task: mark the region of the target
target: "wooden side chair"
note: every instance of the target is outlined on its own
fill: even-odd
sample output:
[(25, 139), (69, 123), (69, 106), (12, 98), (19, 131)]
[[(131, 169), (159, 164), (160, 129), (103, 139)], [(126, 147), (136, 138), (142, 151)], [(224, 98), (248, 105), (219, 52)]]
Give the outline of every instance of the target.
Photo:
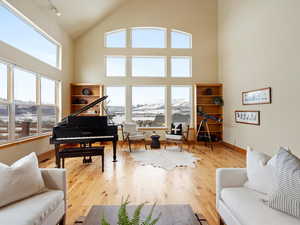
[(131, 152), (132, 151), (131, 146), (132, 143), (135, 142), (143, 142), (146, 150), (147, 150), (145, 134), (144, 132), (139, 132), (137, 128), (137, 124), (135, 123), (124, 123), (121, 128), (122, 128), (122, 132), (123, 140), (127, 142), (129, 147), (129, 151)]
[(180, 151), (182, 151), (183, 144), (187, 142), (188, 141), (189, 133), (189, 125), (184, 123), (173, 123), (175, 126), (175, 128), (173, 128), (176, 132), (176, 126), (180, 124), (182, 124), (182, 134), (175, 134), (172, 131), (172, 127), (170, 131), (166, 131), (165, 138), (166, 138), (165, 143), (165, 150), (168, 143), (174, 143), (180, 145)]

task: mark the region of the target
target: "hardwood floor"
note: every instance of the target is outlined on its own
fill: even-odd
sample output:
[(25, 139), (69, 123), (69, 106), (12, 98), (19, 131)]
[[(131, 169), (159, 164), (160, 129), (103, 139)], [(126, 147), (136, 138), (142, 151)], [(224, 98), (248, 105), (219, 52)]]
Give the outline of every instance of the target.
[[(82, 164), (82, 159), (78, 158), (66, 160), (66, 166), (68, 174), (68, 200), (67, 225), (73, 225), (74, 221), (80, 216), (86, 215), (92, 205), (104, 205), (119, 204), (122, 197), (129, 195), (132, 203), (137, 204), (146, 201), (150, 203), (167, 204), (173, 204), (186, 203), (191, 205), (194, 211), (203, 214), (208, 220), (210, 225), (218, 225), (218, 216), (215, 209), (215, 172), (216, 168), (231, 167), (245, 167), (245, 155), (227, 148), (222, 145), (216, 146), (213, 152), (205, 146), (195, 145), (184, 146), (185, 149), (198, 155), (201, 159), (197, 164), (196, 168), (177, 168), (171, 171), (168, 171), (150, 166), (141, 166), (137, 164), (130, 158), (129, 153), (123, 151), (128, 145), (118, 146), (118, 163), (112, 163), (112, 153), (110, 144), (105, 146), (105, 172), (101, 173), (100, 158), (94, 158), (93, 164)], [(40, 167), (54, 167), (54, 157), (50, 160), (42, 163)], [(133, 149), (143, 149), (142, 145), (135, 145)]]

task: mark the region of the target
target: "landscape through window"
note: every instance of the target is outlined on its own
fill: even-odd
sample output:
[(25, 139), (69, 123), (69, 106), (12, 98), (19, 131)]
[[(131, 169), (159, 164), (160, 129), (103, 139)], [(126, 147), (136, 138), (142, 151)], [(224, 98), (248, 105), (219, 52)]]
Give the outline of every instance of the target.
[(184, 123), (189, 125), (191, 122), (191, 106), (192, 108), (191, 101), (191, 87), (187, 86), (172, 86), (171, 88), (172, 108), (172, 122), (179, 123)]
[(124, 122), (125, 122), (126, 118), (125, 117), (125, 110), (126, 104), (125, 97), (126, 91), (125, 87), (106, 87), (106, 95), (108, 95), (107, 106), (106, 104), (108, 111), (109, 115), (112, 115), (112, 121), (116, 124), (120, 124)]

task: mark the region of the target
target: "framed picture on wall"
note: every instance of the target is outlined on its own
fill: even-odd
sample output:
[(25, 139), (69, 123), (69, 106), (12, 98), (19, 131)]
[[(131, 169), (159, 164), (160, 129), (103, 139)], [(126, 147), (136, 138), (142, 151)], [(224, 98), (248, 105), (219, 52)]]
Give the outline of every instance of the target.
[(260, 111), (246, 111), (238, 110), (236, 111), (235, 112), (235, 122), (238, 123), (248, 124), (255, 125), (260, 125)]
[(270, 88), (266, 88), (255, 90), (244, 92), (242, 94), (242, 104), (245, 105), (265, 104), (271, 104), (271, 88), (269, 87)]

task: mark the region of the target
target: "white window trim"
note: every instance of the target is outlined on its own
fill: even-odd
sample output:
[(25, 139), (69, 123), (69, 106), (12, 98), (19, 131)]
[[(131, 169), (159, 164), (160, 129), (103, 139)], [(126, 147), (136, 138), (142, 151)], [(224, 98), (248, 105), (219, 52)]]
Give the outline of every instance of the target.
[[(166, 78), (167, 76), (167, 67), (168, 65), (167, 60), (167, 56), (159, 56), (155, 55), (157, 56), (145, 55), (135, 55), (131, 56), (131, 77), (138, 78)], [(164, 60), (164, 75), (162, 76), (146, 76), (138, 75), (134, 75), (132, 71), (133, 71), (133, 58), (163, 58)]]
[[(128, 57), (125, 55), (105, 55), (104, 59), (104, 63), (105, 77), (112, 78), (123, 78), (128, 76), (127, 71), (128, 71), (127, 66), (128, 68)], [(121, 57), (125, 59), (125, 74), (121, 76), (122, 75), (108, 75), (107, 70), (107, 58), (110, 57)]]
[(62, 70), (62, 45), (52, 37), (49, 34), (39, 27), (32, 21), (27, 17), (19, 10), (9, 3), (8, 1), (4, 0), (0, 0), (0, 6), (1, 4), (21, 19), (30, 26), (32, 26), (35, 31), (36, 31), (45, 38), (52, 43), (57, 46), (56, 61), (56, 66), (54, 66), (46, 62), (39, 59), (34, 56), (22, 51), (23, 50), (14, 47), (7, 43), (4, 43), (20, 51), (25, 54), (29, 55), (39, 61), (57, 69)]
[[(192, 34), (184, 31), (175, 29), (171, 29), (170, 32), (170, 48), (175, 50), (188, 49), (192, 49), (193, 47), (193, 38)], [(172, 45), (173, 41), (172, 36), (172, 32), (182, 33), (183, 34), (189, 36), (190, 40), (189, 43), (190, 41), (189, 45), (191, 46), (188, 48), (173, 48)]]
[[(130, 39), (131, 43), (130, 44), (131, 48), (136, 49), (166, 49), (167, 47), (167, 37), (168, 35), (167, 28), (162, 27), (158, 27), (152, 26), (149, 27), (145, 26), (147, 27), (131, 27), (130, 34)], [(164, 31), (164, 47), (160, 48), (156, 47), (133, 47), (133, 34), (132, 36), (133, 30), (137, 30), (139, 29), (145, 29), (160, 30)]]
[[(186, 78), (184, 79), (191, 78), (193, 77), (193, 72), (192, 68), (193, 68), (192, 56), (171, 56), (170, 59), (170, 77), (175, 79), (179, 79)], [(172, 59), (175, 58), (188, 58), (190, 63), (188, 64), (190, 64), (189, 67), (190, 67), (189, 69), (190, 73), (189, 76), (173, 76), (172, 65)]]
[[(104, 47), (110, 49), (123, 49), (128, 47), (128, 40), (127, 29), (125, 28), (120, 28), (122, 29), (118, 29), (106, 32), (104, 36)], [(120, 32), (124, 32), (125, 30), (125, 47), (108, 47), (107, 44), (107, 37), (112, 34)]]

